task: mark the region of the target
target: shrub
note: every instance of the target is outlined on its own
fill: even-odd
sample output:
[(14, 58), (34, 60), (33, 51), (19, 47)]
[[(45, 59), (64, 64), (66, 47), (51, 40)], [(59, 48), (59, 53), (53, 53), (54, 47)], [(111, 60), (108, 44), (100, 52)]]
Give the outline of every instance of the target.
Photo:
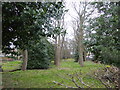
[(27, 68), (30, 69), (45, 69), (49, 68), (50, 62), (50, 61), (53, 57), (53, 49), (50, 48), (53, 48), (51, 44), (45, 39), (40, 39), (38, 42), (33, 45), (33, 43), (32, 41), (32, 45), (31, 45), (29, 50), (28, 51), (28, 64)]
[(104, 63), (111, 64), (119, 67), (120, 65), (120, 59), (119, 61), (120, 55), (119, 56), (120, 52), (120, 51), (116, 50), (117, 49), (112, 49), (104, 47), (105, 48), (102, 48), (100, 53), (99, 60), (103, 62)]

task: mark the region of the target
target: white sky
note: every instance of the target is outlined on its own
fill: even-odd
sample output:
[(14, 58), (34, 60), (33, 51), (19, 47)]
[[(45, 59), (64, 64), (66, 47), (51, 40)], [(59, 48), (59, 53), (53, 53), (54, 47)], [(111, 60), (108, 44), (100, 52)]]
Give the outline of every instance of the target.
[[(79, 3), (80, 1), (86, 1), (86, 0), (65, 0), (65, 4), (66, 4), (66, 9), (69, 9), (68, 12), (66, 13), (66, 15), (65, 15), (65, 27), (67, 29), (67, 32), (68, 34), (66, 35), (67, 38), (72, 39), (75, 37), (73, 35), (74, 33), (73, 29), (72, 29), (72, 20), (73, 20), (73, 17), (76, 17), (77, 15), (73, 7), (73, 4), (72, 3), (76, 3), (76, 5), (77, 5), (77, 3)], [(87, 2), (91, 0), (87, 0)], [(71, 17), (71, 16), (73, 16)], [(77, 7), (77, 6), (76, 7)]]
[[(73, 38), (73, 33), (75, 33), (73, 32), (72, 25), (71, 25), (72, 17), (71, 16), (75, 16), (76, 12), (73, 10), (73, 8), (72, 8), (72, 4), (71, 4), (73, 0), (65, 0), (65, 4), (66, 4), (66, 9), (69, 9), (68, 12), (66, 13), (66, 15), (65, 15), (65, 25), (67, 26), (65, 27), (67, 29), (67, 33), (69, 33), (66, 35), (67, 36), (67, 38), (70, 38), (71, 39)], [(70, 16), (70, 15), (72, 15)]]
[[(89, 2), (90, 1), (91, 2), (95, 1), (95, 0), (87, 0), (87, 1), (86, 0), (65, 0), (65, 4), (66, 4), (66, 9), (69, 9), (68, 12), (66, 13), (66, 15), (65, 15), (65, 27), (67, 29), (67, 35), (66, 36), (67, 38), (72, 39), (75, 37), (73, 36), (74, 32), (72, 28), (72, 20), (74, 19), (72, 17), (76, 17), (77, 15), (74, 9), (73, 9), (73, 4), (72, 3), (76, 3), (76, 5), (77, 5), (77, 3), (79, 3), (80, 1), (86, 1), (86, 2)], [(96, 10), (94, 11), (94, 13), (92, 14), (92, 17), (97, 17), (98, 16), (98, 14)], [(71, 17), (71, 16), (73, 16)], [(99, 0), (100, 1), (100, 0)], [(76, 7), (77, 7), (77, 6)]]
[[(67, 29), (67, 35), (66, 36), (67, 38), (69, 38), (69, 39), (73, 39), (74, 37), (73, 35), (74, 35), (74, 32), (72, 28), (72, 20), (73, 20), (73, 17), (76, 17), (77, 15), (74, 9), (73, 9), (73, 4), (72, 3), (76, 3), (77, 4), (80, 0), (65, 0), (65, 4), (66, 4), (66, 9), (69, 9), (68, 12), (66, 13), (66, 15), (65, 15), (65, 23), (67, 23), (65, 24), (65, 28)], [(83, 0), (81, 0), (82, 2)], [(85, 1), (85, 0), (84, 0)], [(72, 17), (71, 17), (72, 16)]]

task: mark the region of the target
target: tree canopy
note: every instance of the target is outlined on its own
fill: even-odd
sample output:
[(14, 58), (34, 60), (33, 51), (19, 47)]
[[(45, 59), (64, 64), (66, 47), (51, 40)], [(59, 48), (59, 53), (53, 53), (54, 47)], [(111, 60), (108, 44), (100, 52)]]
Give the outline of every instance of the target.
[(3, 48), (3, 52), (9, 53), (10, 49), (11, 49), (10, 46), (13, 42), (13, 45), (15, 45), (15, 48), (25, 49), (25, 48), (29, 47), (29, 41), (31, 40), (35, 40), (39, 38), (38, 36), (50, 37), (54, 33), (54, 28), (52, 24), (52, 20), (56, 19), (60, 19), (64, 11), (63, 8), (65, 7), (62, 4), (62, 2), (37, 2), (39, 3), (31, 2), (3, 2), (2, 5), (2, 11), (3, 13), (2, 18), (2, 26), (3, 26), (2, 30), (3, 36), (2, 34), (2, 39), (3, 43), (2, 44)]
[(98, 12), (101, 15), (93, 19), (91, 19), (90, 24), (91, 24), (89, 28), (90, 30), (96, 32), (94, 33), (90, 33), (90, 35), (89, 35), (91, 39), (89, 40), (88, 41), (87, 45), (90, 51), (95, 54), (95, 60), (99, 60), (104, 63), (111, 64), (118, 66), (120, 65), (120, 60), (119, 62), (120, 54), (119, 56), (120, 50), (120, 38), (119, 40), (120, 36), (120, 31), (118, 27), (119, 27), (119, 9), (120, 11), (119, 3), (117, 2), (96, 2), (98, 3), (93, 3), (94, 7), (97, 8)]

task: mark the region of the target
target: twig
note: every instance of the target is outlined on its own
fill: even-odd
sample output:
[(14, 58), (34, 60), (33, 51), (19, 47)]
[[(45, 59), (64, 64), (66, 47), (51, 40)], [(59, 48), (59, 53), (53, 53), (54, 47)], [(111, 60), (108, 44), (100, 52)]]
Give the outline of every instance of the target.
[(88, 85), (83, 82), (82, 78), (79, 77), (78, 73), (76, 73), (78, 80), (84, 85), (90, 88), (91, 86)]
[(100, 77), (97, 77), (97, 73), (95, 73), (96, 79), (100, 79), (99, 80), (106, 88), (110, 88), (112, 87), (104, 82), (103, 81)]
[(103, 81), (102, 79), (98, 77), (99, 81), (107, 88), (111, 88), (111, 86), (110, 86), (104, 82)]
[(81, 88), (83, 88), (79, 86), (75, 80), (73, 76), (71, 78), (73, 83), (77, 86), (75, 87)]
[(83, 88), (79, 86), (72, 75), (71, 74), (67, 74), (71, 79), (71, 80), (75, 85), (76, 87), (81, 88)]
[(67, 88), (77, 88), (75, 87), (68, 86), (58, 82), (54, 81), (52, 82), (58, 85), (65, 86)]
[(63, 76), (61, 76), (57, 74), (57, 76), (61, 77), (62, 78), (68, 80), (72, 80)]

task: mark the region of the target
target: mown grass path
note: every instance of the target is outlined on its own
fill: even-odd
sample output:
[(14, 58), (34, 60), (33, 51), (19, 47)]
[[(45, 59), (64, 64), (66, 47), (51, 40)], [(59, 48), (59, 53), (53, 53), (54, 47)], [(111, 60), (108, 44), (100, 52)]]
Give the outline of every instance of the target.
[[(61, 62), (61, 66), (59, 67), (57, 67), (53, 65), (52, 66), (50, 69), (44, 70), (29, 70), (23, 71), (19, 70), (21, 71), (9, 72), (4, 72), (3, 75), (3, 86), (6, 88), (51, 88), (49, 87), (56, 88), (65, 88), (65, 87), (58, 85), (56, 85), (52, 82), (54, 81), (61, 82), (69, 86), (75, 86), (72, 82), (61, 77), (67, 77), (65, 78), (69, 77), (65, 74), (74, 74), (76, 72), (80, 72), (81, 69), (81, 71), (85, 77), (84, 76), (84, 81), (90, 84), (95, 84), (91, 87), (96, 88), (102, 88), (103, 86), (98, 80), (90, 78), (89, 76), (86, 76), (86, 74), (89, 74), (96, 70), (100, 68), (104, 68), (104, 65), (102, 64), (97, 64), (90, 61), (86, 61), (84, 64), (86, 65), (84, 67), (80, 67), (80, 65), (72, 60), (73, 59), (68, 59), (70, 60), (65, 60)], [(4, 66), (3, 65), (4, 69), (6, 69)], [(12, 61), (11, 63), (13, 63)], [(8, 69), (7, 67), (7, 69), (7, 71)]]

